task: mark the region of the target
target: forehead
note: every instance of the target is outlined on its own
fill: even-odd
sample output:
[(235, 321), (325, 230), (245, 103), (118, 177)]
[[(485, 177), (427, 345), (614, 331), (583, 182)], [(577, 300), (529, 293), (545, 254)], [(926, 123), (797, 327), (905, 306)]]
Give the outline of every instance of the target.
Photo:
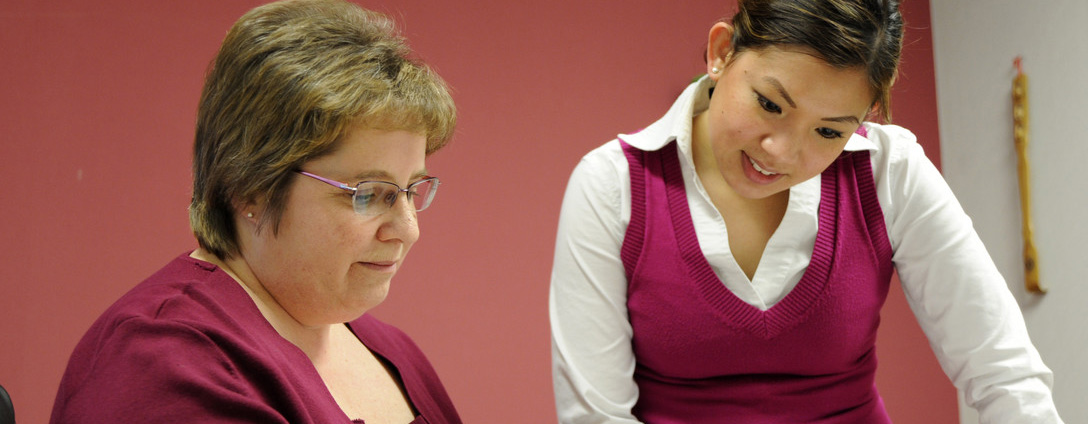
[(426, 138), (420, 133), (402, 130), (389, 130), (360, 126), (355, 126), (336, 142), (336, 148), (328, 154), (309, 162), (309, 166), (322, 169), (333, 175), (353, 181), (375, 178), (403, 183), (421, 173), (425, 173), (425, 162)]
[(776, 72), (793, 71), (800, 74), (806, 74), (813, 71), (817, 71), (821, 74), (832, 74), (839, 78), (852, 79), (856, 77), (867, 78), (866, 70), (862, 65), (844, 67), (832, 65), (814, 50), (801, 46), (771, 46), (758, 49), (749, 49), (735, 55), (736, 60), (761, 69), (768, 72)]

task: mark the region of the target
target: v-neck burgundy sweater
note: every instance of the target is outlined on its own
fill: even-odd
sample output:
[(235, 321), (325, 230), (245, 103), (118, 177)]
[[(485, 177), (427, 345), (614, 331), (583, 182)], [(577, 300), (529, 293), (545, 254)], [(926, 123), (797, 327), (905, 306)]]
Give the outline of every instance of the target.
[[(184, 253), (119, 299), (92, 325), (73, 353), (59, 387), (50, 423), (284, 423), (298, 424), (363, 423), (344, 414), (306, 354), (280, 335), (267, 321), (244, 289), (220, 268)], [(462, 423), (435, 370), (418, 347), (403, 332), (366, 314), (346, 325), (364, 345), (385, 362), (401, 382), (408, 400), (419, 414), (412, 424), (458, 424)]]
[(892, 272), (891, 249), (875, 190), (868, 152), (843, 153), (822, 175), (818, 231), (810, 264), (794, 290), (765, 312), (740, 300), (719, 280), (701, 252), (689, 211), (675, 141), (657, 151), (642, 151), (623, 143), (630, 167), (632, 195), (631, 217), (621, 252), (628, 279), (628, 312), (633, 331), (632, 345), (637, 361), (634, 377), (640, 392), (633, 413), (645, 423), (891, 423), (873, 381), (877, 364), (875, 345), (880, 309), (885, 300)]

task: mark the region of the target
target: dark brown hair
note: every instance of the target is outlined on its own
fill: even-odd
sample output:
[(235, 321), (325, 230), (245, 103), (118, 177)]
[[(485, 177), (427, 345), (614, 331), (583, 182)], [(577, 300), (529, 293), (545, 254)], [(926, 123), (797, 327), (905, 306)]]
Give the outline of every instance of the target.
[(801, 47), (814, 53), (833, 66), (841, 68), (860, 67), (865, 68), (874, 97), (874, 103), (879, 105), (881, 119), (891, 122), (890, 89), (896, 77), (902, 44), (903, 23), (898, 0), (738, 0), (739, 10), (733, 18), (734, 33), (731, 46), (737, 53), (769, 47)]

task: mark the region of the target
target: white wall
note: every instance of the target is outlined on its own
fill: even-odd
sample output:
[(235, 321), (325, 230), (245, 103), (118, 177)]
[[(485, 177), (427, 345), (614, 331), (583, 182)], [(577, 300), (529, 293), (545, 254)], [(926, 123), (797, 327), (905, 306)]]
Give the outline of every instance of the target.
[[(1088, 423), (1088, 304), (1088, 250), (1084, 241), (1088, 239), (1088, 40), (1088, 0), (988, 0), (935, 0), (931, 4), (943, 171), (1020, 304), (1032, 339), (1055, 374), (1054, 399), (1065, 423)], [(1015, 74), (1013, 58), (1021, 54), (1029, 80), (1031, 192), (1035, 239), (1041, 281), (1050, 288), (1047, 295), (1033, 295), (1024, 290), (1020, 210), (1011, 114), (1011, 82)], [(963, 423), (978, 422), (971, 411), (965, 411)]]

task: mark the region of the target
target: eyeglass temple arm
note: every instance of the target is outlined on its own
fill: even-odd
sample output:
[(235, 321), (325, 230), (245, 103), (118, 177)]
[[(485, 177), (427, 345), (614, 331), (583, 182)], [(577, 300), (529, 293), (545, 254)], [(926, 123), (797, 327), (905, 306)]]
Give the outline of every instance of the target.
[(298, 171), (299, 173), (326, 183), (345, 190), (355, 191), (356, 189), (344, 183), (326, 178), (307, 172), (303, 171)]

